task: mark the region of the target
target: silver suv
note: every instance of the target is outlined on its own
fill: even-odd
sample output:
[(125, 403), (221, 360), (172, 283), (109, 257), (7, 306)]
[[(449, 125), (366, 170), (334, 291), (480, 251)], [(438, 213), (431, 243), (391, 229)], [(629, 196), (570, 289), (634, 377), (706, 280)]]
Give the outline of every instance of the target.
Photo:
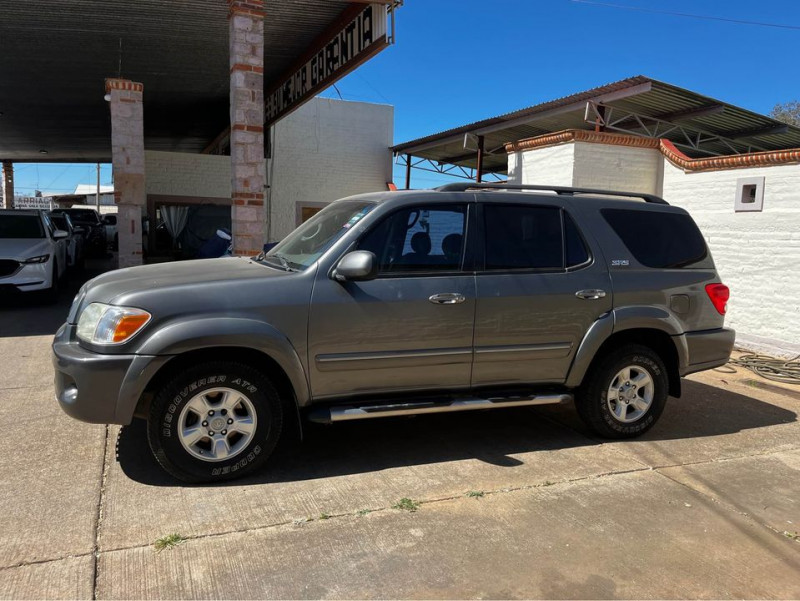
[(74, 418), (95, 423), (129, 424), (134, 417), (147, 419), (150, 448), (165, 470), (184, 481), (217, 481), (250, 473), (266, 461), (290, 420), (325, 422), (574, 402), (582, 419), (601, 437), (626, 438), (642, 434), (656, 423), (669, 396), (681, 396), (681, 376), (727, 363), (735, 333), (722, 327), (729, 291), (720, 281), (702, 235), (688, 213), (654, 196), (570, 188), (461, 184), (431, 190), (366, 194), (335, 201), (266, 253), (258, 256), (163, 264), (119, 270), (96, 277), (81, 289), (53, 343), (56, 396), (61, 407)]

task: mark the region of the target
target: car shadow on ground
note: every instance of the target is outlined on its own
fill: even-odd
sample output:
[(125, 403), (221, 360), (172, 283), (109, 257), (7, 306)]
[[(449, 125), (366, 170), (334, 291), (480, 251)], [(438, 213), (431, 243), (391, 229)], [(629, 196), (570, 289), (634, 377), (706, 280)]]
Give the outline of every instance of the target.
[[(524, 463), (513, 455), (597, 445), (603, 442), (590, 435), (578, 419), (572, 405), (529, 409), (510, 409), (408, 418), (392, 418), (324, 426), (306, 425), (304, 441), (284, 440), (265, 468), (253, 476), (223, 484), (233, 486), (309, 480), (378, 471), (390, 468), (475, 459), (511, 469)], [(671, 398), (659, 424), (638, 440), (670, 440), (716, 436), (798, 421), (796, 413), (745, 395), (691, 381), (685, 381), (682, 399)], [(150, 486), (185, 486), (162, 471), (148, 449), (145, 421), (135, 420), (132, 424), (121, 429), (117, 443), (117, 460), (124, 473), (133, 480)]]
[(84, 271), (68, 273), (61, 285), (57, 301), (53, 303), (47, 300), (46, 296), (40, 293), (0, 293), (0, 337), (21, 337), (47, 335), (54, 335), (58, 329), (65, 321), (74, 296), (85, 282), (110, 269), (114, 258), (105, 259), (87, 259)]

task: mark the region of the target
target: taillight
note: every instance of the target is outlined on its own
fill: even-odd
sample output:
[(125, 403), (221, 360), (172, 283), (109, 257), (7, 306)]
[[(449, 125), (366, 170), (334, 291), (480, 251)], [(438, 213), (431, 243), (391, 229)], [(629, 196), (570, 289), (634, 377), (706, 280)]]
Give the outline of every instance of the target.
[(719, 283), (705, 285), (706, 292), (715, 308), (721, 315), (725, 315), (727, 308), (727, 301), (729, 300), (730, 294), (729, 288), (726, 285)]

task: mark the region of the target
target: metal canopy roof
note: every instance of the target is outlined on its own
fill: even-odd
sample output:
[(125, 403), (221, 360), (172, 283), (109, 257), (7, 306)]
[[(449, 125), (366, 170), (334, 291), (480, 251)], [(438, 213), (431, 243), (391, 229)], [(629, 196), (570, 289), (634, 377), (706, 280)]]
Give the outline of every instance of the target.
[[(119, 76), (144, 83), (145, 145), (147, 149), (200, 152), (229, 124), (229, 71), (227, 3), (223, 0), (69, 0), (0, 0), (0, 159), (47, 161), (110, 161), (110, 111), (103, 98), (105, 78)], [(266, 0), (265, 39), (265, 89), (269, 88), (352, 3), (348, 0)]]
[(396, 145), (392, 150), (399, 155), (409, 154), (439, 165), (456, 165), (471, 169), (476, 168), (477, 154), (474, 147), (465, 149), (465, 134), (484, 135), (484, 172), (505, 173), (507, 169), (507, 155), (503, 147), (505, 143), (568, 129), (594, 129), (595, 119), (601, 115), (607, 130), (669, 139), (683, 152), (691, 157), (704, 157), (762, 150), (777, 150), (800, 147), (800, 128), (786, 125), (766, 116), (643, 76), (637, 76), (596, 88)]

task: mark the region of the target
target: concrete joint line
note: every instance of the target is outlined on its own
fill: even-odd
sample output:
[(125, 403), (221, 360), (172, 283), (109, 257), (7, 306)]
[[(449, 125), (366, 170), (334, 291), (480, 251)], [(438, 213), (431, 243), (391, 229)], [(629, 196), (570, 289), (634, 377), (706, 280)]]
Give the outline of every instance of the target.
[[(757, 526), (761, 526), (774, 533), (779, 535), (781, 539), (787, 540), (782, 532), (778, 530), (766, 523), (761, 522), (748, 513), (739, 509), (735, 505), (724, 502), (699, 490), (664, 473), (659, 469), (652, 470), (661, 476), (681, 486), (696, 495), (711, 502), (722, 509), (739, 515), (748, 522)], [(714, 463), (714, 461), (704, 462), (707, 463)]]
[(98, 568), (100, 529), (103, 516), (103, 507), (109, 466), (108, 463), (108, 441), (110, 434), (110, 428), (106, 424), (101, 465), (101, 481), (96, 514), (95, 521), (94, 542), (92, 552), (92, 570), (93, 574), (92, 591), (92, 600), (97, 600), (98, 577), (99, 579)]
[(29, 561), (24, 561), (14, 564), (0, 567), (0, 572), (23, 567), (46, 564), (62, 561), (69, 559), (75, 559), (90, 556), (93, 552), (88, 552), (86, 553), (72, 554), (60, 557)]

